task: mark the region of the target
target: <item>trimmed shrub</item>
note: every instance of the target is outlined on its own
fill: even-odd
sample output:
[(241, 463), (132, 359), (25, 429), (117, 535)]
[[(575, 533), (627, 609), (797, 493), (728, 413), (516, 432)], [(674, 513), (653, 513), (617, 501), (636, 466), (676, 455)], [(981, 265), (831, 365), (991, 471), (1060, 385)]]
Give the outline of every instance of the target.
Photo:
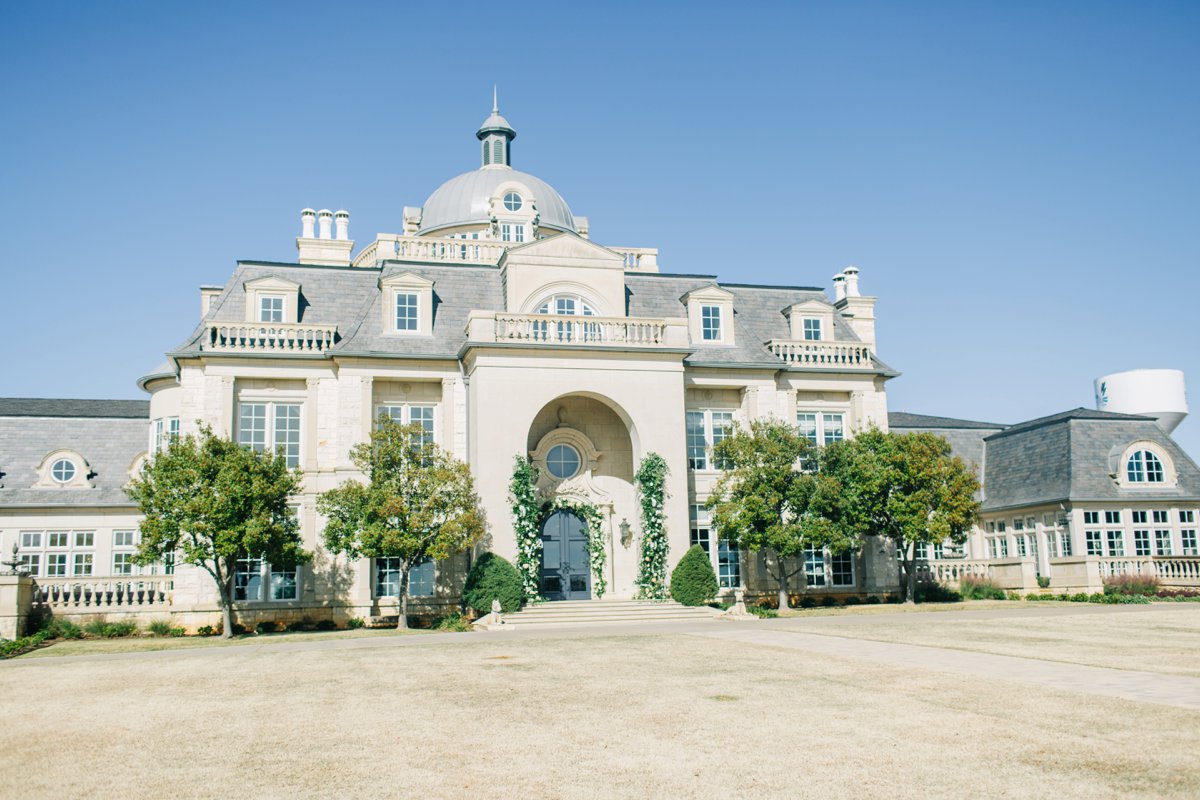
[(493, 599), (498, 599), (503, 612), (514, 612), (519, 610), (525, 598), (520, 575), (515, 566), (505, 559), (492, 552), (488, 552), (481, 555), (474, 563), (467, 577), (463, 594), (464, 603), (481, 615), (490, 613)]
[(963, 600), (1005, 600), (1005, 591), (990, 578), (968, 575), (961, 578), (959, 584), (959, 591)]
[(172, 627), (169, 632), (169, 635), (174, 638), (181, 638), (186, 636), (186, 628), (182, 627)]
[(939, 602), (958, 602), (962, 600), (962, 596), (956, 591), (940, 583), (928, 582), (918, 582), (916, 586), (915, 599), (917, 603)]
[(348, 621), (347, 626), (350, 629), (359, 629), (365, 627), (365, 621), (361, 618), (353, 618)]
[(1129, 575), (1114, 575), (1104, 579), (1104, 595), (1137, 595), (1154, 596), (1160, 589), (1160, 584), (1157, 576)]
[(1088, 602), (1089, 597), (1086, 592), (1082, 592), (1071, 595), (1069, 599), (1073, 602)]
[(1050, 584), (1050, 580), (1049, 576), (1043, 576), (1039, 575), (1035, 578), (1040, 589), (1045, 589), (1049, 588)]
[(684, 555), (673, 570), (670, 581), (670, 594), (673, 599), (686, 606), (700, 606), (712, 601), (716, 596), (719, 589), (718, 581), (709, 556), (700, 545), (693, 545)]
[(170, 620), (154, 620), (148, 624), (148, 631), (155, 636), (167, 636), (171, 635), (172, 627)]
[(211, 625), (205, 625), (197, 628), (197, 634), (201, 636), (211, 636), (216, 635), (219, 631)]

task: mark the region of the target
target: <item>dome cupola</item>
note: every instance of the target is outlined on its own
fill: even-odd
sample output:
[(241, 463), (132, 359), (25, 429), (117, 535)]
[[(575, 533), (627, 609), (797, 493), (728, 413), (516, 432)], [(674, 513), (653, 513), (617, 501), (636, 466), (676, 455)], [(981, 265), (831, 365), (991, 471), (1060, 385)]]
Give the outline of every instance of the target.
[(515, 130), (511, 127), (506, 119), (499, 114), (496, 90), (494, 86), (493, 99), (493, 106), (491, 114), (483, 123), (475, 135), (482, 143), (482, 166), (511, 167), (511, 142), (516, 136)]

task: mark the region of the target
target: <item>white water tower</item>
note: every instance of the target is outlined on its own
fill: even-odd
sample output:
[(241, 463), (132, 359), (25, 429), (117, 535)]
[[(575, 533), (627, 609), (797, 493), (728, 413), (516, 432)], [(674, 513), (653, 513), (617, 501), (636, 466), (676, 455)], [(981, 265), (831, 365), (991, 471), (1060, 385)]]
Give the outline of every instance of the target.
[(1137, 369), (1103, 376), (1095, 380), (1096, 409), (1103, 411), (1155, 417), (1158, 423), (1169, 435), (1188, 414), (1184, 376), (1183, 371), (1172, 369)]

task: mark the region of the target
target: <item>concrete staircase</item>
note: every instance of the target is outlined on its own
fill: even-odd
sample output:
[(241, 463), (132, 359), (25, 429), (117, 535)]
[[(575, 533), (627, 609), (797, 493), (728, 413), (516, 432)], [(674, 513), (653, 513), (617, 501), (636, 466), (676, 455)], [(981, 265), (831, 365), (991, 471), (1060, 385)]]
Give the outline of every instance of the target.
[(489, 630), (504, 629), (527, 629), (532, 627), (567, 626), (602, 623), (618, 623), (672, 621), (692, 621), (712, 619), (721, 614), (719, 610), (707, 607), (688, 607), (673, 601), (603, 600), (557, 601), (529, 605), (519, 612), (502, 615), (502, 624), (487, 626)]

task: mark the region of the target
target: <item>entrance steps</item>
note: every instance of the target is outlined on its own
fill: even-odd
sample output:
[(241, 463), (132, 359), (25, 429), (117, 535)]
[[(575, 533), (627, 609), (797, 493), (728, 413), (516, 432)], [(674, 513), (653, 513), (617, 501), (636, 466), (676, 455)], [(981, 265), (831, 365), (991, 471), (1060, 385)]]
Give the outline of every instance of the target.
[(521, 611), (502, 615), (502, 624), (488, 626), (489, 630), (527, 628), (538, 626), (568, 626), (599, 623), (615, 623), (700, 620), (711, 619), (721, 614), (719, 610), (705, 606), (697, 607), (685, 606), (673, 601), (619, 600), (602, 600), (552, 601), (528, 605)]

